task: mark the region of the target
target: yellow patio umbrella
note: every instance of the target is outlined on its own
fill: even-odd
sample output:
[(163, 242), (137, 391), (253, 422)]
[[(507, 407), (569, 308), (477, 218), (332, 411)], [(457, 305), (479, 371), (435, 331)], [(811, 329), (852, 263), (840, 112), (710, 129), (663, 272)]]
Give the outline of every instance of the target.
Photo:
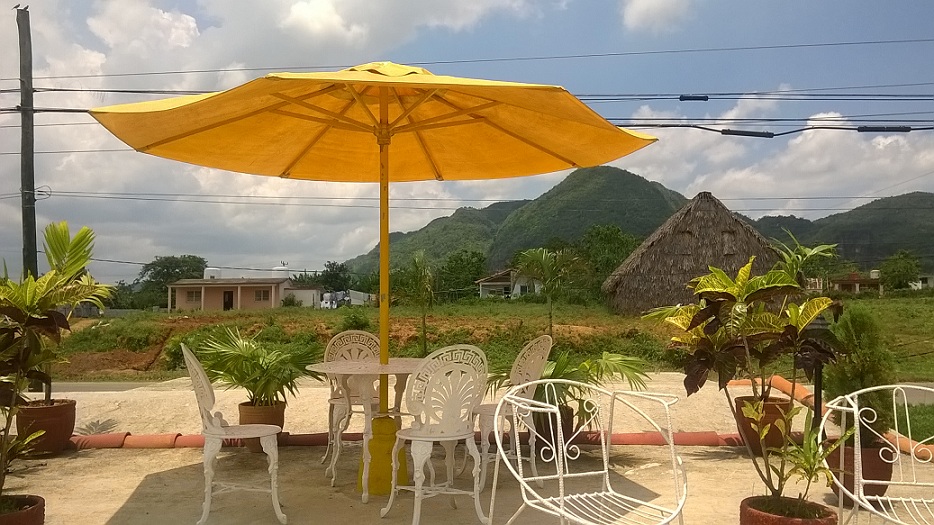
[[(374, 62), (335, 72), (272, 73), (227, 91), (92, 109), (90, 114), (122, 141), (141, 152), (203, 166), (246, 173), (295, 179), (380, 183), (380, 326), (381, 362), (388, 362), (389, 332), (389, 182), (494, 179), (542, 174), (569, 168), (601, 165), (633, 152), (657, 140), (653, 137), (615, 127), (562, 87), (434, 75), (425, 69), (386, 62)], [(380, 410), (388, 409), (387, 381), (380, 379)]]

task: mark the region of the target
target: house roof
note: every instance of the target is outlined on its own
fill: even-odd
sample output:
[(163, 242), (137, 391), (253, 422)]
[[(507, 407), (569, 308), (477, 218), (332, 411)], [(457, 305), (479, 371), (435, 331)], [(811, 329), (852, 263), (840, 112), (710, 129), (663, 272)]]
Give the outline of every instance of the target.
[(687, 283), (695, 277), (709, 272), (709, 266), (714, 266), (733, 274), (748, 261), (750, 256), (756, 256), (754, 271), (762, 271), (771, 267), (778, 259), (778, 255), (767, 240), (747, 223), (739, 218), (709, 192), (701, 192), (650, 235), (603, 283), (602, 290), (609, 295), (610, 303), (618, 312), (636, 314), (659, 306), (690, 302), (693, 298)]
[(489, 276), (476, 280), (474, 284), (484, 284), (492, 282), (511, 282), (511, 274), (514, 269), (506, 269), (495, 273)]
[(220, 286), (243, 285), (277, 285), (290, 280), (289, 278), (283, 278), (225, 278), (203, 279), (179, 279), (168, 286)]

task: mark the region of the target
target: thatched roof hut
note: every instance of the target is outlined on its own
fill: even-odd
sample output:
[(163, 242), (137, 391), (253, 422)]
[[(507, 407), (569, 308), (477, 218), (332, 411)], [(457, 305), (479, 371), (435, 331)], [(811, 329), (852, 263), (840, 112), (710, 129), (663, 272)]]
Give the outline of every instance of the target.
[(747, 262), (750, 256), (755, 255), (754, 272), (766, 272), (778, 259), (778, 255), (767, 240), (753, 228), (735, 215), (709, 192), (702, 192), (672, 216), (639, 246), (604, 282), (602, 289), (608, 296), (610, 305), (618, 312), (626, 314), (639, 314), (654, 307), (693, 302), (692, 291), (685, 286), (694, 277), (708, 273), (708, 266), (715, 266), (732, 275)]

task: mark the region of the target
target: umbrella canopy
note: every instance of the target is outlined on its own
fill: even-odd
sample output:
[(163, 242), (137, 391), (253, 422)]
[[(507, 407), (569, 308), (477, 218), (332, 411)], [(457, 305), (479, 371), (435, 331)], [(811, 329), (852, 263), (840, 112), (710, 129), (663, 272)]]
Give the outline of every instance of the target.
[[(491, 179), (524, 176), (603, 164), (637, 150), (657, 140), (653, 137), (615, 127), (561, 87), (433, 75), (425, 69), (378, 61), (335, 72), (274, 73), (223, 92), (91, 109), (91, 115), (129, 146), (141, 152), (198, 165), (245, 173), (307, 180), (380, 183), (380, 321), (381, 361), (388, 361), (389, 315), (388, 182)], [(381, 380), (381, 410), (386, 411), (386, 384)]]
[(390, 181), (494, 179), (539, 174), (570, 168), (604, 164), (650, 144), (655, 138), (615, 127), (564, 89), (556, 86), (514, 83), (434, 75), (424, 69), (380, 61), (335, 72), (309, 73), (274, 73), (223, 92), (92, 109), (91, 115), (125, 143), (141, 152), (198, 165), (253, 174), (322, 181), (373, 182), (380, 181), (378, 137), (391, 142), (392, 155), (388, 167)]

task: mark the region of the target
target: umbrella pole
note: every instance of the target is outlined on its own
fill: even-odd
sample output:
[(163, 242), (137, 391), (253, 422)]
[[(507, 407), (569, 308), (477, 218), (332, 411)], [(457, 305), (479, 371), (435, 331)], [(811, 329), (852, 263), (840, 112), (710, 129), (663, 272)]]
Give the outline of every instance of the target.
[[(379, 300), (380, 316), (379, 320), (380, 332), (380, 362), (387, 365), (389, 357), (389, 320), (390, 298), (389, 273), (389, 149), (391, 138), (388, 125), (388, 90), (382, 87), (379, 91), (380, 103), (380, 126), (376, 136), (379, 147), (380, 179), (380, 224), (379, 228), (380, 250), (380, 289)], [(368, 474), (368, 487), (364, 491), (364, 503), (368, 498), (368, 494), (386, 495), (392, 491), (392, 452), (398, 427), (395, 418), (384, 416), (374, 418), (371, 425), (372, 437), (369, 442), (370, 467)], [(379, 409), (381, 414), (388, 414), (388, 375), (379, 375)], [(400, 449), (397, 459), (399, 479), (405, 480), (408, 476), (404, 450)], [(358, 482), (361, 490), (363, 482), (363, 458), (362, 456)]]

